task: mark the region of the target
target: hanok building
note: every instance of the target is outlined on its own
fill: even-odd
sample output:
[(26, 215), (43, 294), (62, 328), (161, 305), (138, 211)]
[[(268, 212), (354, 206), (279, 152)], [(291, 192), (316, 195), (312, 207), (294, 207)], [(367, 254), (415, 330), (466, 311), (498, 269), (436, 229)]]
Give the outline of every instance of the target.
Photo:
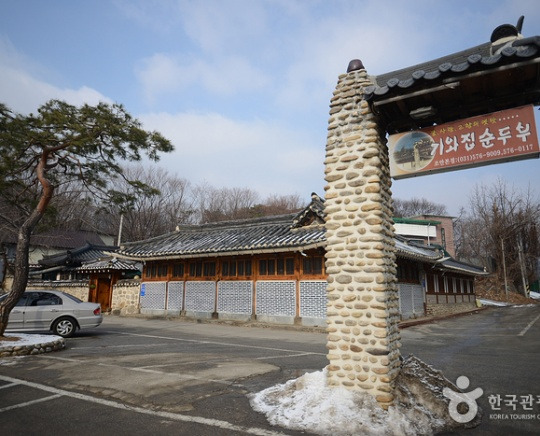
[[(43, 258), (58, 259), (61, 263), (63, 257), (69, 252), (73, 253), (80, 249), (88, 245), (95, 246), (102, 246), (111, 245), (114, 239), (110, 236), (87, 231), (67, 230), (54, 229), (48, 232), (32, 235), (30, 239), (29, 262), (31, 275), (33, 271), (44, 269), (42, 268), (46, 265), (40, 262)], [(1, 236), (0, 240), (6, 252), (7, 265), (11, 270), (15, 261), (15, 256), (17, 240), (17, 235), (13, 233), (9, 233)], [(74, 278), (66, 267), (62, 274), (54, 272), (63, 268), (58, 268), (51, 271), (47, 278), (57, 280), (64, 278), (69, 279)], [(5, 279), (1, 276), (3, 269), (3, 259), (0, 257), (0, 282)], [(55, 263), (54, 265), (50, 264), (49, 267), (58, 267), (60, 263)], [(12, 271), (7, 272), (10, 280), (12, 277)]]
[[(120, 280), (132, 278), (141, 274), (142, 264), (132, 261), (128, 261), (115, 258), (109, 254), (116, 250), (117, 246), (96, 245), (87, 243), (80, 247), (44, 257), (39, 261), (40, 268), (35, 268), (30, 274), (31, 281), (28, 285), (32, 287), (76, 286), (82, 282), (86, 284), (77, 296), (85, 301), (100, 303), (103, 311), (107, 311), (111, 309), (114, 285)], [(67, 289), (68, 292), (73, 293), (71, 289)]]
[[(300, 323), (307, 325), (323, 325), (326, 317), (326, 292), (324, 204), (320, 197), (313, 193), (311, 203), (299, 213), (269, 217), (178, 227), (174, 232), (143, 241), (126, 244), (115, 253), (118, 257), (145, 262), (140, 293), (141, 313), (185, 314), (194, 317), (214, 317), (243, 320), (254, 319), (265, 322)], [(428, 312), (449, 312), (475, 306), (474, 277), (484, 274), (482, 270), (447, 257), (444, 251), (396, 237), (397, 260), (401, 313), (403, 318), (422, 315)]]

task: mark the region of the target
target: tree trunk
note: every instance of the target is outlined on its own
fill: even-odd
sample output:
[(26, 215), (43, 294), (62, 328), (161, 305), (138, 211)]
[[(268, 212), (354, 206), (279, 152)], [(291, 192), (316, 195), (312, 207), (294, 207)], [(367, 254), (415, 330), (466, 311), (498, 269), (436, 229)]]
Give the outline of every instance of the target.
[[(41, 217), (33, 217), (38, 212), (34, 211), (30, 217), (19, 230), (18, 238), (17, 242), (14, 269), (14, 278), (11, 290), (6, 298), (0, 304), (0, 338), (4, 335), (10, 313), (13, 308), (26, 289), (28, 279), (29, 265), (29, 259), (28, 259), (30, 243), (30, 237), (33, 229)], [(35, 224), (31, 224), (35, 221)]]
[(14, 278), (11, 290), (8, 295), (0, 304), (0, 337), (4, 336), (10, 312), (23, 294), (27, 286), (29, 270), (29, 258), (30, 238), (33, 230), (42, 218), (54, 192), (54, 188), (45, 177), (45, 170), (47, 166), (48, 152), (45, 150), (36, 169), (37, 175), (43, 189), (39, 203), (19, 230), (16, 249), (14, 269)]
[(2, 265), (2, 269), (0, 272), (2, 279), (0, 283), (0, 288), (3, 289), (7, 271), (8, 263), (7, 253), (7, 249), (5, 245), (4, 244), (0, 244), (0, 253)]

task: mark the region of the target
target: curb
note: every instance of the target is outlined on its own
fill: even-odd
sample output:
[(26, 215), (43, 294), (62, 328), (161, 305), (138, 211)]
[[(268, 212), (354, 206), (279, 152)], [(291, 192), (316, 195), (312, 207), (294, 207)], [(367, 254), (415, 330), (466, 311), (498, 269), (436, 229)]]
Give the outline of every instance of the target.
[(441, 316), (435, 317), (423, 318), (404, 321), (400, 322), (398, 325), (400, 329), (407, 328), (413, 326), (435, 322), (441, 320), (449, 319), (458, 317), (470, 314), (475, 314), (482, 311), (488, 309), (487, 305), (482, 307), (478, 308), (467, 311)]
[[(300, 331), (316, 333), (327, 333), (326, 327), (320, 326), (307, 326), (292, 324), (265, 323), (254, 321), (248, 321), (244, 322), (227, 320), (211, 319), (201, 319), (182, 316), (177, 317), (173, 316), (147, 315), (139, 314), (132, 314), (128, 315), (110, 315), (113, 317), (119, 317), (149, 319), (177, 320), (184, 322), (207, 324), (217, 324), (242, 327), (275, 329)], [(469, 314), (474, 314), (489, 308), (487, 305), (467, 311), (442, 316), (426, 317), (402, 321), (398, 323), (399, 330), (418, 325), (431, 323), (441, 320), (462, 316)]]
[[(27, 343), (19, 341), (0, 341), (0, 358), (15, 356), (36, 355), (55, 351), (59, 351), (65, 348), (65, 339), (57, 336), (53, 336), (49, 340), (43, 335), (43, 341), (39, 342)], [(14, 337), (31, 337), (34, 335), (10, 335), (5, 336)]]

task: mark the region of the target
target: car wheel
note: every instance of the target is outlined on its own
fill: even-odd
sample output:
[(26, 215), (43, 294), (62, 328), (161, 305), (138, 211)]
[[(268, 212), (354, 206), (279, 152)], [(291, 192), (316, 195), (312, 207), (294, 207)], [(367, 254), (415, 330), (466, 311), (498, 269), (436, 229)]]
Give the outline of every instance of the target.
[(61, 318), (55, 322), (52, 329), (53, 333), (64, 338), (68, 338), (72, 336), (75, 332), (76, 328), (76, 322), (71, 318)]

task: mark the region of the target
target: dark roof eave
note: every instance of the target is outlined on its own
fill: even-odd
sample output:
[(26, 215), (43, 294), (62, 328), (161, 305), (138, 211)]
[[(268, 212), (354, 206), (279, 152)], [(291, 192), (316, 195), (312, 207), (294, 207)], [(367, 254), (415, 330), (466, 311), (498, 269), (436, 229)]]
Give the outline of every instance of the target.
[(439, 77), (427, 83), (419, 82), (404, 88), (397, 88), (388, 89), (388, 87), (380, 87), (373, 86), (366, 89), (365, 98), (376, 108), (405, 99), (428, 94), (439, 91), (446, 91), (453, 86), (452, 83), (458, 81), (463, 81), (469, 79), (491, 75), (495, 73), (510, 70), (528, 65), (540, 63), (540, 57), (529, 60), (507, 64), (492, 68), (472, 72), (468, 74), (459, 73), (445, 75), (444, 78)]
[[(246, 256), (258, 254), (268, 254), (290, 252), (300, 252), (311, 249), (324, 248), (326, 245), (326, 241), (320, 241), (300, 246), (278, 247), (280, 246), (264, 248), (239, 250), (218, 252), (190, 253), (182, 253), (145, 256), (147, 255), (128, 255), (117, 252), (113, 254), (118, 258), (146, 262), (168, 260), (179, 260), (201, 258), (209, 258), (239, 256)], [(433, 268), (444, 270), (452, 270), (466, 275), (475, 276), (485, 276), (490, 274), (479, 270), (474, 271), (465, 267), (462, 268), (458, 266), (445, 264), (446, 259), (439, 256), (425, 256), (400, 250), (396, 250), (396, 256), (402, 258), (433, 264)]]
[(465, 264), (456, 260), (447, 258), (443, 258), (435, 262), (434, 269), (440, 269), (456, 271), (467, 275), (482, 276), (487, 276), (491, 274), (489, 273), (479, 267), (473, 266), (475, 265)]
[(293, 246), (277, 246), (261, 248), (245, 249), (241, 249), (217, 252), (217, 251), (189, 253), (169, 253), (149, 255), (140, 254), (142, 255), (125, 254), (120, 252), (113, 253), (115, 256), (119, 258), (131, 260), (146, 261), (191, 259), (198, 258), (223, 257), (262, 254), (267, 254), (289, 252), (297, 252), (324, 247), (326, 246), (326, 241), (319, 241), (308, 244)]

